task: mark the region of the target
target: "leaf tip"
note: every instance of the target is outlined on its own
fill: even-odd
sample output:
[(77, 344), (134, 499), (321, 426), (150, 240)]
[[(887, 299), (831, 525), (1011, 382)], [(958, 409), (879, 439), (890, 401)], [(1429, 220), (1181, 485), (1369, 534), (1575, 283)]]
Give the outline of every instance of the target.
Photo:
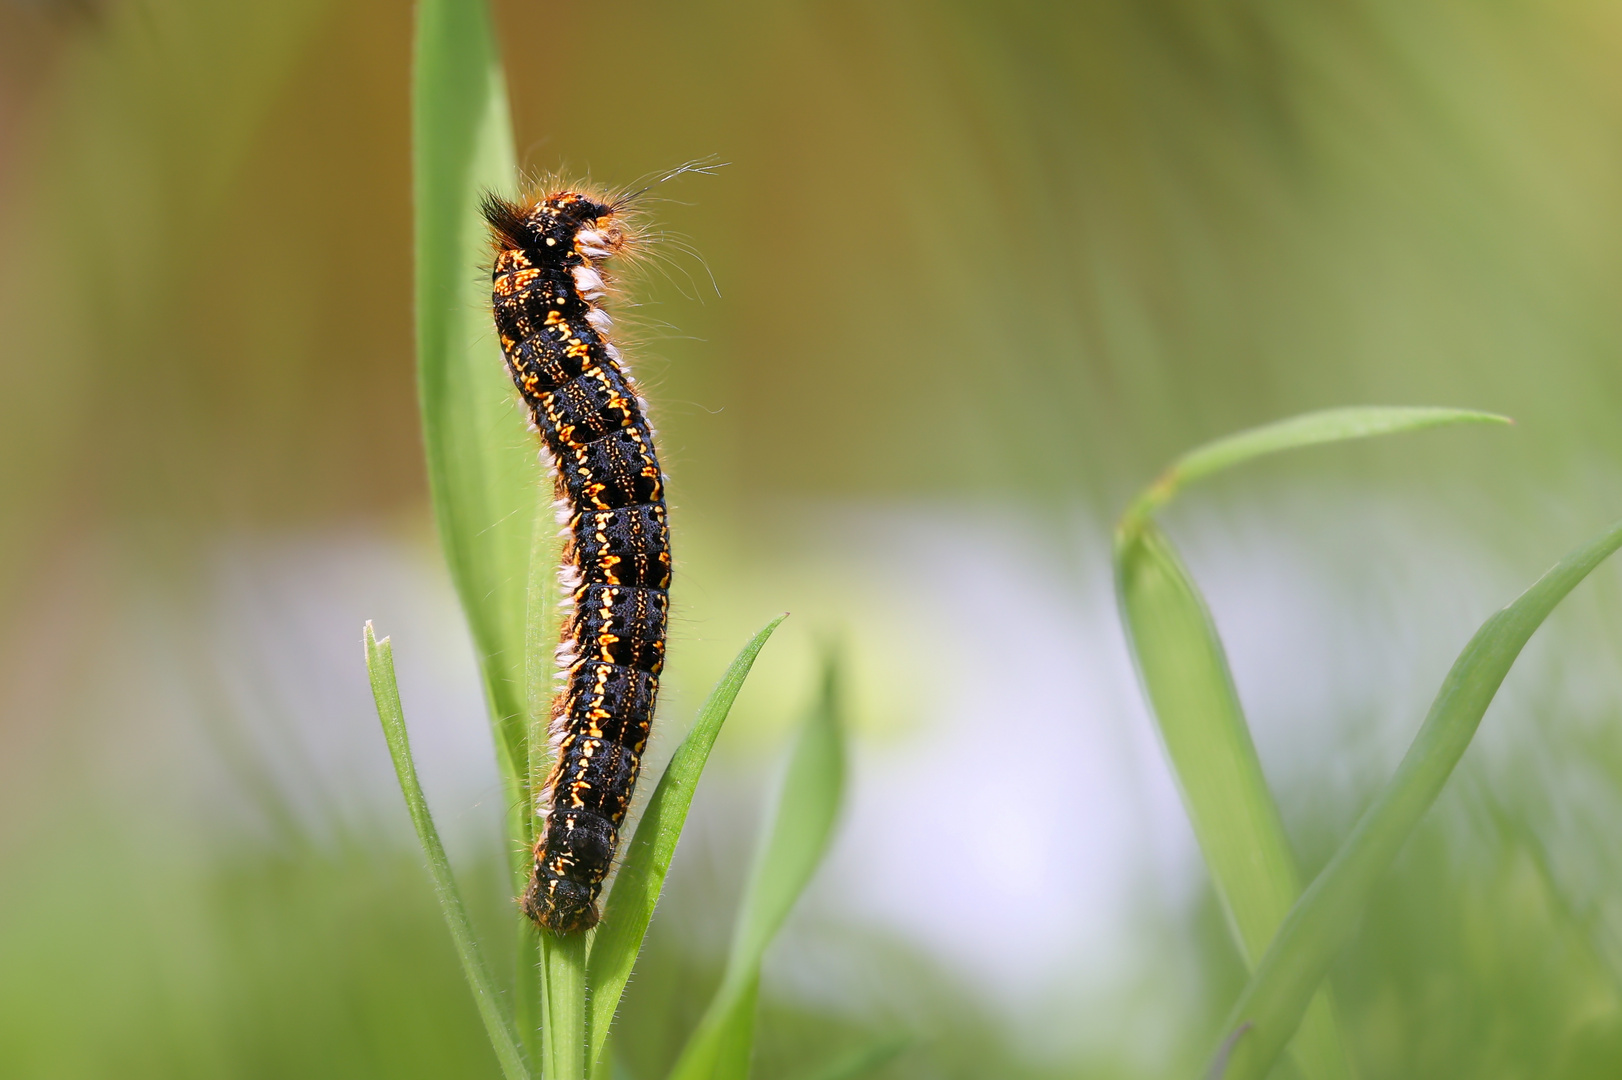
[(1254, 1025), (1254, 1021), (1245, 1021), (1228, 1035), (1214, 1056), (1206, 1075), (1206, 1080), (1221, 1080), (1225, 1073), (1236, 1044)]
[(363, 632), (366, 645), (368, 649), (389, 645), (391, 639), (386, 636), (380, 639), (377, 637), (373, 621), (369, 619), (364, 622)]

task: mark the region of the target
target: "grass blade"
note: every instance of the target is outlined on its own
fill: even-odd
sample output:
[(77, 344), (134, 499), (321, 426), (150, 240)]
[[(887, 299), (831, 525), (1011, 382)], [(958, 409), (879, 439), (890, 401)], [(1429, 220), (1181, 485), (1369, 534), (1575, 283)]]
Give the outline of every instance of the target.
[(896, 1058), (912, 1044), (911, 1036), (901, 1035), (880, 1040), (836, 1059), (825, 1066), (807, 1075), (804, 1080), (857, 1080), (876, 1071)]
[[(1309, 413), (1235, 434), (1195, 449), (1172, 464), (1129, 508), (1117, 529), (1115, 563), (1118, 599), (1131, 651), (1233, 936), (1248, 965), (1254, 968), (1300, 892), (1300, 878), (1277, 808), (1263, 775), (1218, 634), (1200, 592), (1173, 547), (1150, 517), (1186, 484), (1254, 458), (1294, 448), (1459, 423), (1508, 423), (1507, 418), (1485, 413), (1445, 408), (1357, 407)], [(1328, 1080), (1348, 1077), (1351, 1072), (1326, 989), (1308, 1009), (1292, 1052), (1307, 1077)]]
[(592, 1061), (600, 1059), (617, 1006), (643, 941), (677, 845), (699, 779), (720, 730), (759, 653), (787, 614), (778, 616), (755, 634), (734, 660), (699, 711), (695, 723), (670, 760), (643, 813), (605, 905), (604, 915), (595, 933), (588, 960), (588, 982), (592, 989), (590, 1043)]
[(1339, 850), (1291, 911), (1223, 1026), (1224, 1043), (1243, 1027), (1221, 1074), (1227, 1080), (1258, 1080), (1267, 1073), (1296, 1026), (1309, 998), (1350, 936), (1377, 883), (1443, 787), (1473, 737), (1485, 711), (1524, 645), (1561, 599), (1622, 544), (1622, 522), (1617, 522), (1595, 539), (1571, 552), (1507, 607), (1487, 619), (1454, 663), (1402, 763)]
[[(556, 663), (554, 650), (557, 640), (559, 539), (550, 491), (543, 486), (531, 495), (536, 503), (533, 513), (526, 607), (525, 670), (526, 796), (518, 814), (524, 832), (514, 837), (513, 848), (522, 858), (522, 868), (516, 875), (515, 892), (527, 888), (535, 832), (540, 826), (535, 793), (541, 792), (554, 755), (548, 738)], [(584, 978), (569, 955), (552, 956), (553, 936), (541, 933), (525, 918), (517, 920), (517, 972), (514, 1012), (531, 1060), (542, 1062), (555, 1071), (559, 1064), (543, 1048), (585, 1042), (585, 1016), (571, 1016), (568, 1009), (551, 1010), (546, 1006), (583, 998), (584, 988), (567, 986), (572, 974)], [(543, 981), (552, 993), (543, 994)]]
[(502, 1010), (498, 991), (481, 953), (416, 774), (396, 681), (389, 638), (377, 640), (372, 624), (367, 621), (364, 632), (367, 664), (376, 707), (403, 795), (425, 855), (440, 905), (488, 1036), (507, 1080), (528, 1080), (530, 1075), (521, 1055), (511, 1021)]
[(1248, 460), (1290, 449), (1460, 423), (1513, 424), (1509, 418), (1484, 412), (1446, 408), (1387, 406), (1337, 408), (1304, 414), (1251, 429), (1207, 443), (1178, 459), (1137, 499), (1122, 520), (1125, 526), (1143, 519), (1189, 483)]
[(558, 936), (543, 931), (541, 948), (545, 983), (544, 999), (545, 1011), (543, 1080), (586, 1080), (587, 1017), (586, 992), (586, 934)]
[(820, 699), (794, 746), (771, 826), (764, 832), (742, 899), (726, 971), (711, 1002), (670, 1075), (670, 1080), (743, 1080), (747, 1075), (753, 1040), (755, 1002), (763, 954), (818, 866), (832, 833), (844, 785), (844, 749), (838, 712), (837, 666), (831, 659), (826, 667)]
[[(1301, 891), (1299, 872), (1258, 758), (1233, 683), (1222, 645), (1201, 594), (1168, 540), (1153, 522), (1146, 519), (1116, 553), (1117, 591), (1130, 648), (1230, 930), (1249, 968), (1254, 968)], [(1292, 1051), (1305, 1076), (1326, 1080), (1351, 1076), (1327, 993), (1314, 1006)]]
[[(489, 288), (477, 268), (488, 259), (488, 244), (476, 209), (480, 190), (509, 188), (515, 175), (510, 118), (487, 6), (482, 0), (423, 0), (418, 4), (413, 66), (412, 115), (418, 387), (431, 494), (441, 541), (479, 656), (514, 838), (526, 836), (524, 685), (525, 603), (533, 505), (541, 479), (533, 440), (515, 401), (488, 318)], [(527, 874), (527, 856), (520, 848), (512, 858), (515, 879)]]

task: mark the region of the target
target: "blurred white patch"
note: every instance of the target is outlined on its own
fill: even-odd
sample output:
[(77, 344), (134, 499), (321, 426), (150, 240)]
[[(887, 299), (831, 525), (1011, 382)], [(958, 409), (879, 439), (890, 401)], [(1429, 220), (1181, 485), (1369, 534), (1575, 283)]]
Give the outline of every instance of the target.
[(886, 636), (935, 659), (933, 686), (917, 688), (929, 713), (925, 724), (883, 744), (863, 746), (852, 771), (851, 797), (837, 849), (820, 879), (817, 901), (846, 918), (876, 922), (944, 957), (1003, 996), (1023, 997), (1073, 968), (1081, 955), (1093, 977), (1107, 981), (1131, 961), (1132, 943), (1123, 931), (1165, 867), (1186, 862), (1191, 842), (1140, 699), (1118, 625), (1107, 565), (1080, 576), (1055, 550), (1035, 543), (1033, 530), (1002, 528), (978, 515), (876, 513), (842, 534), (870, 539), (868, 551), (847, 550), (865, 581), (887, 580), (855, 617), (886, 621)]
[[(1118, 1042), (1139, 1021), (1150, 1042), (1198, 999), (1198, 966), (1183, 935), (1206, 878), (1123, 642), (1110, 578), (1108, 531), (1098, 522), (1026, 519), (1004, 507), (818, 505), (778, 511), (748, 563), (689, 521), (679, 553), (672, 670), (645, 776), (651, 778), (737, 643), (720, 623), (740, 611), (795, 611), (762, 660), (706, 776), (658, 918), (696, 948), (724, 947), (729, 878), (752, 847), (764, 777), (778, 769), (789, 728), (804, 711), (811, 635), (843, 629), (854, 736), (849, 798), (834, 848), (771, 957), (773, 985), (852, 1011), (887, 1002), (884, 942), (898, 942), (954, 983), (982, 996), (1029, 1040)], [(364, 619), (392, 640), (417, 762), (439, 825), (462, 858), (495, 850), (504, 808), (467, 628), (434, 547), (423, 538), (360, 531), (222, 541), (189, 600), (135, 597), (108, 653), (102, 681), (124, 695), (101, 751), (127, 775), (112, 791), (182, 799), (207, 821), (230, 827), (272, 802), (316, 834), (336, 822), (385, 823), (408, 845), (410, 831), (371, 701), (360, 642)], [(1180, 506), (1166, 523), (1211, 603), (1265, 767), (1293, 828), (1312, 813), (1339, 830), (1402, 755), (1451, 660), (1480, 622), (1562, 554), (1558, 543), (1509, 557), (1423, 505), (1331, 492), (1269, 500), (1237, 520)], [(1558, 702), (1593, 717), (1615, 715), (1616, 688), (1603, 643), (1616, 641), (1616, 573), (1603, 572), (1595, 592), (1540, 633), (1489, 715), (1466, 764), (1488, 776), (1503, 762), (1546, 761), (1552, 834), (1601, 834), (1613, 801), (1602, 781), (1586, 797), (1549, 737)], [(1609, 921), (1593, 846), (1550, 849), (1555, 869)]]
[(364, 660), (361, 626), (372, 618), (378, 636), (391, 638), (412, 749), (436, 822), (452, 853), (488, 852), (505, 813), (479, 681), (464, 620), (432, 546), (377, 532), (237, 538), (220, 544), (212, 561), (200, 567), (196, 610), (169, 606), (133, 613), (149, 631), (139, 645), (151, 657), (142, 669), (162, 676), (154, 700), (175, 719), (180, 758), (166, 770), (199, 808), (201, 823), (227, 829), (253, 827), (255, 821), (285, 817), (318, 839), (338, 825), (373, 831), (380, 826), (410, 843), (410, 827), (372, 701)]

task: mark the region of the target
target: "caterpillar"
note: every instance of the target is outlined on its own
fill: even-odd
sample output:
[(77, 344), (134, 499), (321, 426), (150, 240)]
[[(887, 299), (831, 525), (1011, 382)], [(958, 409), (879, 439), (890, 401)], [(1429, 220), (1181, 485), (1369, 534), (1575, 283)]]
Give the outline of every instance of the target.
[(612, 320), (599, 304), (614, 287), (603, 263), (630, 250), (637, 238), (626, 213), (635, 194), (605, 196), (564, 188), (516, 202), (487, 194), (481, 207), (496, 251), (491, 275), (494, 322), (508, 370), (550, 460), (565, 533), (561, 577), (567, 596), (558, 658), (561, 686), (552, 703), (550, 736), (557, 756), (535, 807), (542, 824), (534, 844), (532, 877), (520, 901), (524, 913), (543, 929), (562, 936), (586, 931), (599, 920), (598, 896), (615, 856), (650, 732), (665, 650), (671, 563), (664, 481), (645, 407), (611, 339)]

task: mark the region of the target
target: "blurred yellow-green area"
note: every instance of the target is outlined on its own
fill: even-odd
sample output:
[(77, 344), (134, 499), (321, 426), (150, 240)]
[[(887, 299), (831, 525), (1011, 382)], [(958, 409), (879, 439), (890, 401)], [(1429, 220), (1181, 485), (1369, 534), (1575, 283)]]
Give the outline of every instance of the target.
[[(1400, 755), (1448, 664), (1478, 623), (1622, 509), (1622, 15), (1612, 4), (1377, 0), (563, 2), (505, 0), (495, 5), (524, 169), (618, 184), (712, 153), (727, 167), (665, 185), (653, 204), (656, 260), (633, 281), (630, 355), (657, 418), (675, 512), (676, 616), (656, 760), (751, 629), (789, 609), (723, 734), (616, 1031), (619, 1077), (663, 1076), (713, 985), (772, 763), (808, 701), (817, 650), (835, 640), (852, 665), (853, 790), (834, 851), (767, 963), (756, 1077), (810, 1080), (823, 1062), (898, 1033), (911, 1042), (878, 1078), (1193, 1077), (1242, 979), (1115, 623), (1107, 538), (1114, 514), (1169, 458), (1204, 439), (1303, 410), (1346, 404), (1457, 405), (1514, 415), (1517, 429), (1432, 432), (1263, 463), (1185, 497), (1166, 522), (1208, 592), (1262, 756), (1305, 868), (1318, 868)], [(392, 635), (424, 780), (487, 939), (509, 941), (498, 786), (471, 652), (430, 523), (413, 385), (408, 97), (411, 9), (382, 0), (8, 0), (0, 25), (0, 1076), (22, 1078), (497, 1076), (390, 775), (361, 663), (362, 620)], [(1347, 1040), (1362, 1078), (1622, 1076), (1622, 578), (1604, 568), (1541, 630), (1332, 974)]]

